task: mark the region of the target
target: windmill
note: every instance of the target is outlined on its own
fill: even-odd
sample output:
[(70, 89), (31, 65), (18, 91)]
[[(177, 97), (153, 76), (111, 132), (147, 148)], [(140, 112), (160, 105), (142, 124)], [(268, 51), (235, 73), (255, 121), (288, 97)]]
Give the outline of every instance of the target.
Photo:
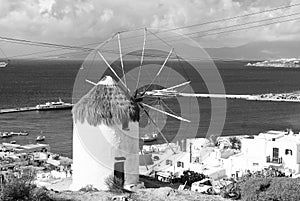
[[(183, 51), (182, 44), (169, 44), (163, 38), (175, 36), (163, 35), (151, 30), (145, 28), (135, 32), (119, 32), (115, 34), (90, 53), (83, 64), (84, 68), (79, 71), (74, 87), (73, 96), (74, 103), (90, 90), (92, 86), (95, 93), (95, 87), (99, 87), (99, 83), (106, 83), (106, 80), (111, 80), (112, 85), (116, 86), (115, 81), (125, 97), (138, 107), (140, 118), (144, 116), (147, 120), (156, 130), (160, 137), (169, 147), (173, 153), (177, 153), (170, 144), (170, 138), (175, 138), (170, 135), (182, 135), (179, 137), (194, 137), (199, 133), (200, 111), (199, 106), (201, 101), (196, 98), (196, 92), (206, 80), (203, 78), (199, 63), (193, 64), (188, 61), (191, 55), (196, 55), (193, 59), (199, 60), (199, 57), (204, 58), (207, 67), (215, 70), (214, 64), (204, 50), (193, 52)], [(153, 118), (152, 112), (163, 114), (166, 118), (159, 120)], [(138, 133), (142, 133), (148, 130), (139, 124), (139, 129)], [(113, 129), (121, 135), (127, 131), (123, 129)], [(81, 144), (81, 153), (90, 147)], [(76, 157), (79, 161), (88, 156)], [(77, 137), (76, 145), (77, 147), (81, 139)], [(132, 156), (132, 164), (136, 162), (136, 158)], [(209, 90), (209, 85), (202, 88)], [(219, 77), (213, 76), (214, 81)], [(79, 176), (76, 182), (80, 183)], [(179, 40), (181, 42), (185, 40), (189, 41), (189, 39)], [(127, 130), (133, 130), (130, 126)], [(136, 142), (136, 139), (132, 139), (132, 142)], [(81, 179), (88, 176), (80, 176)], [(98, 174), (96, 170), (94, 174)]]

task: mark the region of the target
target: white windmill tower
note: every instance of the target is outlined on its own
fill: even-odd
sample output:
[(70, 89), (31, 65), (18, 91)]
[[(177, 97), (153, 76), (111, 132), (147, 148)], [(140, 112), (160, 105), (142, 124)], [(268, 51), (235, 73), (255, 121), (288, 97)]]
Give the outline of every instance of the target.
[[(99, 189), (106, 189), (105, 180), (112, 175), (123, 179), (125, 188), (138, 185), (139, 167), (139, 137), (144, 130), (138, 122), (142, 113), (147, 117), (148, 121), (156, 127), (160, 138), (168, 144), (170, 144), (163, 132), (169, 128), (173, 129), (176, 134), (186, 135), (191, 134), (194, 138), (199, 128), (198, 125), (200, 120), (199, 111), (199, 103), (194, 92), (196, 84), (193, 80), (197, 81), (201, 77), (198, 69), (182, 59), (182, 54), (178, 55), (178, 50), (164, 41), (155, 33), (146, 29), (141, 29), (141, 35), (133, 35), (125, 36), (127, 32), (117, 33), (99, 47), (92, 50), (78, 74), (74, 88), (73, 99), (75, 104), (73, 111), (74, 128), (73, 133), (73, 181), (71, 189), (77, 190), (90, 184)], [(150, 111), (156, 111), (171, 119), (162, 121), (153, 119)], [(152, 102), (159, 103), (161, 107), (156, 107)], [(207, 55), (203, 51), (201, 56)], [(103, 78), (98, 82), (94, 82), (100, 78)], [(175, 152), (170, 145), (171, 151)], [(135, 46), (141, 44), (140, 48)]]

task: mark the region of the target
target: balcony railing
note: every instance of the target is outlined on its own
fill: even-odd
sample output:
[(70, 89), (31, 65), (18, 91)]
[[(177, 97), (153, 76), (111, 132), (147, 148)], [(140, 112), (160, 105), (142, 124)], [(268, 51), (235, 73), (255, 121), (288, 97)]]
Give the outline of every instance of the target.
[(282, 164), (282, 157), (276, 158), (268, 156), (267, 155), (266, 162), (269, 163)]

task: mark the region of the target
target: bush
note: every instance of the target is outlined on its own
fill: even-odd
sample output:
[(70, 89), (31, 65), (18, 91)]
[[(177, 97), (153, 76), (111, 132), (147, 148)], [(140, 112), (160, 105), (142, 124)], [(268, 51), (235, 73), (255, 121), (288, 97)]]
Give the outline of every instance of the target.
[(261, 193), (263, 193), (269, 188), (271, 183), (271, 179), (269, 178), (250, 178), (250, 179), (245, 181), (240, 184), (242, 199), (248, 201), (257, 201), (259, 198)]
[(229, 198), (235, 200), (237, 200), (241, 198), (241, 193), (240, 186), (236, 183), (232, 183), (228, 185), (223, 187), (220, 192), (221, 197), (225, 198)]
[(184, 171), (182, 177), (181, 175), (180, 182), (183, 184), (185, 184), (185, 182), (187, 186), (191, 186), (193, 182), (204, 180), (202, 179), (208, 178), (204, 175), (205, 174), (199, 173), (192, 171), (186, 170), (188, 171)]
[(48, 194), (48, 190), (44, 187), (40, 188), (34, 188), (31, 193), (31, 200), (38, 201), (54, 201), (54, 200), (50, 198)]
[(56, 199), (50, 198), (50, 197), (46, 188), (38, 188), (34, 183), (35, 173), (31, 171), (18, 177), (14, 177), (13, 175), (0, 186), (1, 191), (0, 194), (0, 200), (7, 201), (64, 201), (64, 199)]
[(106, 177), (105, 183), (107, 186), (110, 192), (117, 193), (121, 193), (125, 192), (125, 189), (123, 187), (123, 181), (120, 179), (112, 175), (107, 178)]
[(277, 177), (279, 178), (251, 178), (248, 180), (240, 184), (242, 200), (247, 201), (263, 201), (267, 200), (272, 201), (291, 201), (300, 200), (300, 180), (298, 179), (286, 178), (281, 178)]
[(240, 150), (241, 148), (241, 142), (239, 138), (234, 136), (232, 137), (230, 137), (229, 140), (231, 144), (231, 148), (233, 149)]
[(1, 200), (14, 201), (23, 200), (21, 201), (31, 200), (33, 191), (36, 187), (33, 182), (34, 178), (34, 174), (32, 171), (22, 176), (19, 178), (13, 176), (13, 175), (1, 185)]
[(88, 192), (98, 192), (98, 189), (94, 187), (91, 185), (87, 185), (87, 186), (80, 189), (79, 191)]

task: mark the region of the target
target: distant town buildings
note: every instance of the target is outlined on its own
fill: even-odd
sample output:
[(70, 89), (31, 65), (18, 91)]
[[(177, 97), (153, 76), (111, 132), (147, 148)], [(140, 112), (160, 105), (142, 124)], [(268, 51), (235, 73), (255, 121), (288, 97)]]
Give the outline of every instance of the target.
[(269, 60), (253, 63), (248, 63), (246, 66), (266, 67), (279, 67), (292, 68), (296, 68), (300, 67), (300, 59), (292, 58), (287, 59), (283, 58), (281, 59), (273, 60)]
[[(153, 165), (151, 163), (148, 167), (148, 172), (141, 166), (141, 174), (146, 173), (155, 172), (160, 180), (165, 181), (169, 177), (173, 176), (177, 177), (183, 174), (183, 171), (188, 170), (202, 173), (208, 176), (212, 179), (217, 180), (223, 178), (234, 178), (239, 177), (250, 172), (260, 171), (272, 168), (277, 170), (283, 173), (287, 176), (298, 177), (300, 173), (300, 134), (295, 134), (292, 130), (282, 131), (277, 131), (271, 130), (259, 134), (256, 136), (238, 136), (234, 137), (240, 142), (239, 146), (232, 146), (233, 141), (230, 137), (219, 137), (215, 146), (208, 139), (202, 138), (185, 140), (185, 143), (181, 143), (173, 144), (178, 147), (175, 155), (167, 149), (161, 152), (152, 152), (152, 158), (156, 158)], [(149, 155), (149, 150), (156, 150), (155, 145), (145, 146), (145, 150)]]

